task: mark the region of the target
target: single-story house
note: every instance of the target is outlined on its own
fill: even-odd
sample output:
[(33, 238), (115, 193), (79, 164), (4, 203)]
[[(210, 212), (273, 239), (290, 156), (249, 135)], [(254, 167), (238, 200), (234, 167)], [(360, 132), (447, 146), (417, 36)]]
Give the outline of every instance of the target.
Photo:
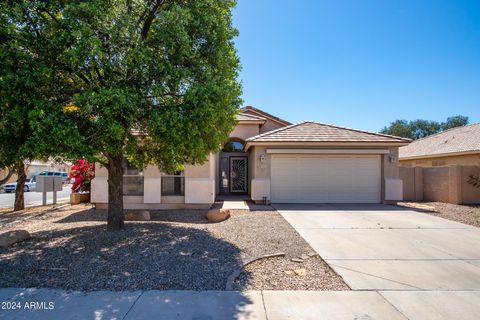
[(399, 161), (401, 166), (412, 167), (430, 167), (452, 165), (480, 166), (480, 123), (474, 124), (455, 128), (417, 140), (406, 146), (399, 148)]
[[(127, 209), (205, 208), (210, 206), (219, 195), (243, 195), (258, 203), (268, 202), (277, 203), (378, 203), (402, 200), (402, 182), (399, 177), (398, 160), (398, 148), (409, 143), (409, 139), (309, 121), (293, 124), (253, 107), (245, 107), (240, 110), (235, 128), (219, 153), (210, 155), (207, 161), (202, 165), (186, 165), (184, 171), (173, 175), (167, 175), (154, 166), (149, 166), (143, 170), (138, 170), (127, 165), (124, 182), (124, 204)], [(96, 176), (92, 181), (91, 201), (99, 208), (106, 207), (108, 199), (107, 170), (96, 164)]]
[(417, 140), (399, 149), (399, 156), (400, 176), (403, 182), (404, 194), (404, 200), (419, 201), (437, 201), (458, 204), (480, 204), (480, 188), (475, 187), (471, 182), (480, 176), (480, 123), (470, 125), (455, 128)]

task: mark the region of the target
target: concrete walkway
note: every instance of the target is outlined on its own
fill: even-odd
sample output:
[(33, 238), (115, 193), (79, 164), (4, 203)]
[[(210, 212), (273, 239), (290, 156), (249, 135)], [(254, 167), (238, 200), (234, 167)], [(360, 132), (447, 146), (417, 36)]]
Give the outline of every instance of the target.
[(21, 289), (8, 288), (0, 290), (0, 298), (3, 307), (0, 311), (0, 319), (34, 319), (38, 320), (49, 319), (122, 319), (129, 320), (172, 319), (209, 319), (213, 320), (238, 319), (310, 319), (314, 320), (319, 319), (417, 319), (421, 320), (438, 319), (477, 319), (480, 312), (480, 292), (464, 291), (337, 291), (252, 291), (248, 292), (224, 291), (150, 291), (116, 292), (103, 291), (86, 293), (47, 289)]
[(224, 200), (222, 204), (222, 208), (226, 209), (237, 210), (249, 210), (249, 208), (246, 201), (244, 200)]

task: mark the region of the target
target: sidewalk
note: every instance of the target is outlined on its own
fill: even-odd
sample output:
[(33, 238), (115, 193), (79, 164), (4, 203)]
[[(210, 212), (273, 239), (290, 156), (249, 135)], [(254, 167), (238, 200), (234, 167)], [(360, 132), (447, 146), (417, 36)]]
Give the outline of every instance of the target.
[[(4, 309), (0, 309), (0, 319), (124, 319), (128, 320), (147, 319), (273, 319), (439, 319), (475, 319), (480, 311), (480, 291), (390, 291), (386, 292), (368, 291), (256, 291), (247, 292), (225, 291), (154, 291), (114, 292), (103, 291), (86, 293), (47, 289), (22, 289), (6, 288), (0, 290), (0, 300)], [(4, 310), (16, 306), (18, 310)]]

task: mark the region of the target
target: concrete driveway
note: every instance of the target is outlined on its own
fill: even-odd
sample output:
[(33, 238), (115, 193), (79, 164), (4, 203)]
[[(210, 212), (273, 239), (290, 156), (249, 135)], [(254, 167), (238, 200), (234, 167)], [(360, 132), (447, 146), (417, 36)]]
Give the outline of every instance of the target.
[(344, 205), (318, 204), (316, 205), (276, 205), (275, 207), (282, 215), (306, 240), (321, 256), (346, 282), (353, 290), (480, 290), (480, 229), (470, 226), (407, 209), (385, 205), (368, 205), (362, 204)]
[(347, 283), (352, 289), (361, 290), (480, 290), (480, 229), (460, 223), (393, 206), (381, 205), (340, 205), (276, 205), (275, 207), (282, 215)]
[(480, 312), (480, 229), (470, 226), (422, 213), (393, 206), (357, 204), (341, 205), (322, 204), (312, 205), (293, 205), (283, 204), (274, 206), (282, 215), (344, 280), (356, 292), (375, 291), (381, 296), (407, 319), (477, 319)]

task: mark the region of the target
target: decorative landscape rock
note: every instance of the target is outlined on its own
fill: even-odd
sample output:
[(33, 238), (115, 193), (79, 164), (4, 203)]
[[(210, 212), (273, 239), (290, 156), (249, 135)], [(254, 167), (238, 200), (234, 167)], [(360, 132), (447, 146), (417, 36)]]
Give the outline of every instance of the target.
[(126, 220), (129, 221), (151, 221), (150, 212), (145, 210), (143, 211), (130, 211), (126, 213)]
[(230, 216), (230, 210), (228, 209), (213, 209), (209, 211), (206, 216), (209, 221), (212, 222), (221, 222), (229, 218)]
[(28, 231), (24, 230), (12, 230), (14, 231), (10, 231), (0, 234), (0, 247), (7, 247), (15, 243), (23, 241), (31, 238), (31, 237)]
[(307, 272), (307, 270), (303, 268), (301, 269), (297, 269), (293, 270), (295, 274), (296, 274), (300, 276), (306, 276)]

